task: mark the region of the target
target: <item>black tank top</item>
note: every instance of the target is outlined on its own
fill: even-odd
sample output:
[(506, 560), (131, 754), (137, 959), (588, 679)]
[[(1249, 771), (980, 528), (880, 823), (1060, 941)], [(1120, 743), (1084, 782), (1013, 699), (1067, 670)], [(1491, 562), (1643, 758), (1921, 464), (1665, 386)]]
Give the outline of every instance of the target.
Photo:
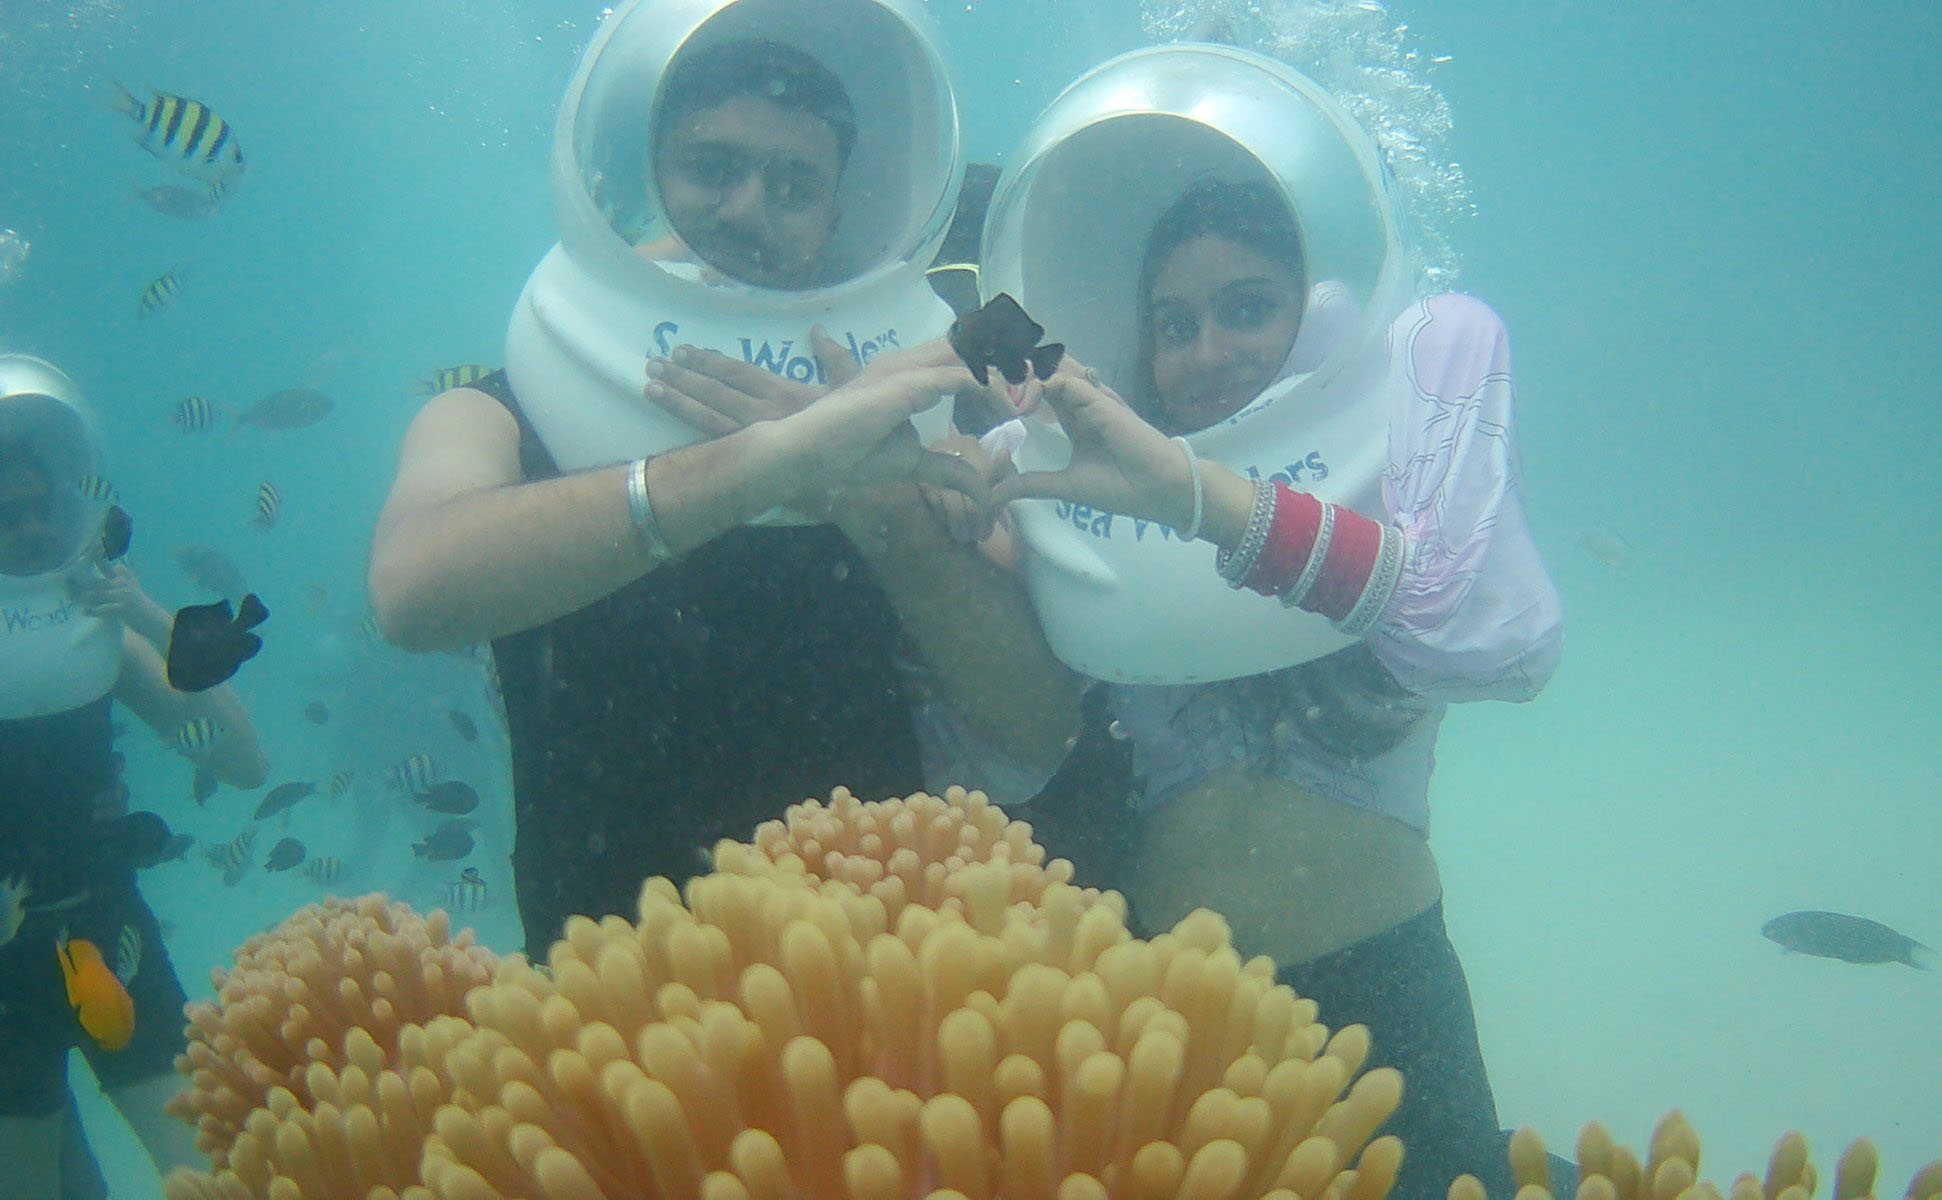
[(69, 711), (41, 717), (0, 721), (0, 879), (16, 876), (30, 879), (37, 899), (48, 903), (91, 886), (99, 864), (91, 826), (93, 800), (116, 781), (110, 724), (111, 696), (105, 696)]
[[(706, 852), (721, 838), (746, 840), (758, 823), (809, 797), (825, 798), (840, 783), (866, 800), (907, 793), (923, 786), (910, 703), (895, 661), (899, 632), (896, 614), (851, 545), (833, 526), (739, 528), (570, 615), (492, 643), (510, 730), (516, 818), (516, 887), (530, 955), (539, 962), (570, 914), (632, 916), (643, 879), (662, 874), (679, 885), (706, 868)], [(500, 400), (520, 423), (522, 465), (529, 481), (560, 474), (499, 373), (473, 385)]]

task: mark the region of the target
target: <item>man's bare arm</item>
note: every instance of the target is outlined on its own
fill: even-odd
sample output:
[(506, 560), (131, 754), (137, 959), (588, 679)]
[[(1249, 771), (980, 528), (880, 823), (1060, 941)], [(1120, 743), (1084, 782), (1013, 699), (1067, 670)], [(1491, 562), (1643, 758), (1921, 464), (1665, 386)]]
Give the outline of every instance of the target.
[[(628, 510), (624, 465), (534, 482), (522, 479), (518, 425), (502, 404), (484, 393), (462, 387), (429, 401), (406, 435), (398, 471), (374, 537), (368, 581), (373, 610), (387, 639), (412, 650), (452, 649), (543, 624), (613, 592), (649, 571), (652, 563)], [(657, 457), (649, 465), (649, 487), (662, 532), (677, 555), (699, 546), (780, 501), (781, 493), (762, 486), (767, 438), (753, 435), (699, 445)]]

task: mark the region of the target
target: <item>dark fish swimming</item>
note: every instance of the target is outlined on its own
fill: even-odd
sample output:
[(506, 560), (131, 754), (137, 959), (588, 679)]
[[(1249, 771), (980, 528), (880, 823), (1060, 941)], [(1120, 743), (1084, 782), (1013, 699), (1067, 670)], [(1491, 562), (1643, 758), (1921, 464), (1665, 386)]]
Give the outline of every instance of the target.
[(109, 561), (118, 560), (126, 554), (132, 539), (133, 526), (132, 517), (118, 505), (111, 505), (103, 519), (100, 547), (102, 558)]
[(250, 426), (264, 430), (288, 430), (306, 427), (322, 420), (334, 410), (334, 403), (328, 395), (311, 388), (300, 387), (281, 390), (265, 395), (244, 411), (236, 414), (232, 430)]
[(475, 844), (473, 836), (469, 830), (470, 822), (453, 820), (442, 823), (426, 840), (413, 844), (414, 854), (432, 861), (449, 861), (462, 858), (472, 852)]
[(303, 710), (305, 718), (314, 724), (321, 726), (327, 723), (330, 715), (327, 706), (321, 701), (313, 700)]
[(1064, 346), (1060, 343), (1037, 345), (1046, 330), (1031, 318), (1009, 294), (1001, 293), (980, 308), (954, 321), (947, 335), (950, 344), (981, 386), (989, 383), (988, 370), (995, 366), (1009, 384), (1016, 386), (1026, 381), (1028, 363), (1031, 374), (1040, 380), (1048, 380), (1064, 356)]
[(178, 857), (187, 851), (182, 836), (175, 834), (158, 814), (145, 810), (139, 810), (98, 824), (94, 832), (94, 849), (104, 860), (119, 862), (138, 871)]
[(452, 780), (438, 783), (414, 794), (414, 799), (429, 810), (450, 815), (463, 815), (474, 811), (478, 805), (479, 799), (475, 789), (462, 781)]
[(479, 731), (477, 725), (468, 715), (461, 711), (454, 709), (448, 711), (448, 719), (460, 736), (467, 742), (473, 742), (477, 740)]
[(214, 687), (231, 677), (241, 665), (261, 649), (262, 639), (250, 631), (268, 618), (268, 610), (253, 593), (245, 595), (239, 609), (233, 614), (227, 599), (208, 605), (186, 607), (178, 611), (172, 624), (166, 659), (167, 677), (171, 686), (179, 690), (194, 692)]
[(1918, 969), (1930, 969), (1933, 951), (1921, 943), (1872, 919), (1825, 911), (1795, 911), (1773, 918), (1763, 925), (1761, 933), (1787, 950), (1859, 964), (1902, 963)]
[(268, 792), (255, 811), (253, 819), (261, 821), (274, 814), (283, 811), (316, 792), (315, 784), (307, 781), (294, 781), (280, 784)]
[(296, 838), (284, 838), (273, 847), (266, 859), (265, 871), (283, 871), (293, 868), (304, 861), (306, 854), (305, 846)]
[(191, 580), (206, 591), (221, 597), (239, 599), (248, 592), (249, 588), (244, 576), (233, 560), (221, 552), (206, 546), (191, 545), (177, 548), (174, 559)]
[(231, 181), (244, 168), (244, 159), (231, 124), (206, 105), (194, 99), (150, 89), (150, 98), (144, 102), (116, 81), (116, 96), (109, 100), (110, 105), (128, 117), (138, 129), (138, 145), (182, 174), (210, 185)]

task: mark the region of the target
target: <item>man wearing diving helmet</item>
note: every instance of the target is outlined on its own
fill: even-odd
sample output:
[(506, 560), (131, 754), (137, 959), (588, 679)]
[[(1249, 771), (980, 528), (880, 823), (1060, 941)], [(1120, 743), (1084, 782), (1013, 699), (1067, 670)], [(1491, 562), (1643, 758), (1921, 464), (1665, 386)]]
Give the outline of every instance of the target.
[(179, 1085), (172, 1061), (183, 1048), (183, 995), (156, 919), (137, 887), (136, 873), (169, 853), (167, 828), (153, 812), (132, 811), (113, 747), (113, 706), (122, 705), (163, 738), (175, 738), (203, 769), (233, 787), (259, 787), (268, 771), (246, 713), (227, 687), (187, 694), (170, 686), (155, 638), (167, 641), (168, 620), (118, 560), (129, 544), (126, 517), (102, 499), (93, 424), (72, 380), (51, 364), (25, 354), (0, 354), (0, 1165), (0, 1198), (87, 1195), (100, 1182), (77, 1131), (67, 1079), (68, 1050), (81, 1047), (98, 1079), (163, 1170), (200, 1161), (192, 1130), (162, 1110)]
[[(958, 181), (955, 109), (920, 21), (901, 0), (846, 0), (847, 26), (785, 6), (683, 2), (626, 8), (603, 28), (567, 97), (561, 135), (562, 242), (528, 281), (508, 337), (508, 372), (431, 399), (411, 427), (371, 551), (370, 600), (386, 637), (415, 650), (491, 641), (509, 712), (518, 828), (514, 861), (528, 952), (541, 958), (568, 915), (631, 911), (643, 876), (691, 877), (718, 838), (742, 838), (790, 804), (842, 785), (867, 798), (915, 791), (940, 742), (990, 736), (1023, 756), (1056, 761), (1065, 733), (1016, 709), (1064, 681), (1027, 679), (990, 646), (1040, 635), (1023, 607), (981, 604), (985, 592), (1017, 592), (989, 563), (953, 543), (916, 497), (913, 479), (982, 490), (968, 465), (926, 449), (911, 419), (972, 379), (946, 348), (872, 354), (933, 339), (951, 320), (921, 271), (943, 235)], [(671, 398), (642, 374), (667, 338), (770, 361), (785, 379), (814, 374), (840, 385), (800, 410), (772, 411), (737, 431), (663, 410)], [(969, 723), (946, 718), (933, 690), (964, 707)], [(868, 93), (880, 104), (859, 115), (850, 98)]]

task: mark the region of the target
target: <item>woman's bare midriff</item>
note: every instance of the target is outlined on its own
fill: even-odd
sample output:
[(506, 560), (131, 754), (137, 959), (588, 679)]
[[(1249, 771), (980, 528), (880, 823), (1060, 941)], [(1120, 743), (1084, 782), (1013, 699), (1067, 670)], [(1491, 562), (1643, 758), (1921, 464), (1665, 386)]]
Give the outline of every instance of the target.
[(1306, 962), (1392, 928), (1430, 908), (1440, 898), (1440, 879), (1424, 835), (1400, 821), (1302, 790), (1287, 781), (1234, 767), (1215, 775), (1147, 814), (1125, 891), (1145, 925), (1167, 929), (1195, 908), (1211, 908), (1229, 921), (1237, 948), (1245, 955), (1266, 954), (1282, 965)]

